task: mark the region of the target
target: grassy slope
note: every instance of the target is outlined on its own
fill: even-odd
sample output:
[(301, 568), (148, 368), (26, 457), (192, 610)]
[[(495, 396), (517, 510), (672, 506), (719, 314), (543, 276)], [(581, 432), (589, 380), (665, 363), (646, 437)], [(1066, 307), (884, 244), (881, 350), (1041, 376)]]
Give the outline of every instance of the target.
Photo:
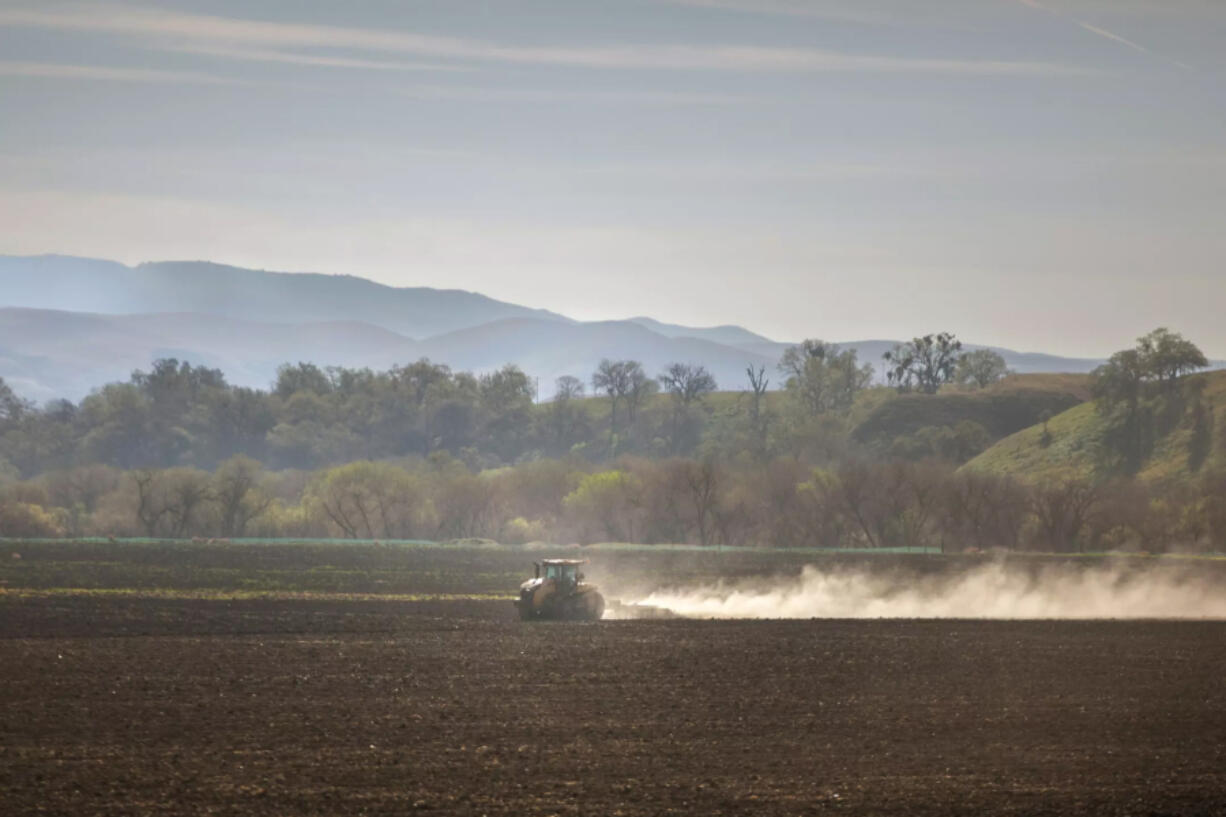
[[(1045, 448), (1040, 445), (1042, 425), (1034, 425), (1005, 438), (965, 465), (966, 469), (1012, 476), (1031, 482), (1091, 477), (1094, 471), (1095, 448), (1102, 430), (1102, 422), (1093, 403), (1083, 403), (1053, 418), (1048, 425), (1053, 441)], [(1181, 426), (1157, 443), (1153, 454), (1137, 476), (1143, 480), (1185, 479), (1191, 476), (1187, 461), (1190, 430)], [(1195, 376), (1206, 380), (1205, 397), (1214, 407), (1214, 438), (1212, 452), (1202, 470), (1226, 466), (1226, 372), (1218, 371)]]
[(1037, 422), (1044, 411), (1058, 414), (1088, 399), (1088, 379), (1085, 375), (1042, 374), (1038, 375), (1015, 375), (984, 390), (963, 390), (947, 389), (936, 395), (904, 395), (877, 406), (854, 429), (853, 436), (858, 442), (878, 446), (887, 446), (898, 436), (913, 433), (926, 426), (951, 427), (964, 420), (980, 423), (995, 438), (1004, 437)]

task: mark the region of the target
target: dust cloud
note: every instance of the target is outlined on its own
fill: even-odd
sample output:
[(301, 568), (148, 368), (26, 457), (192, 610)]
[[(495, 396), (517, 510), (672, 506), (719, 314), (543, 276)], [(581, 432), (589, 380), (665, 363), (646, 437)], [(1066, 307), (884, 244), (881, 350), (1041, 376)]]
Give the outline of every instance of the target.
[(952, 575), (882, 574), (860, 569), (821, 570), (808, 565), (799, 576), (773, 580), (751, 580), (679, 589), (659, 589), (630, 602), (630, 607), (662, 608), (680, 616), (698, 618), (964, 618), (987, 619), (1226, 619), (1226, 585), (1198, 574), (1194, 569), (1141, 569), (1104, 566), (1089, 568), (1051, 567), (1036, 569), (1020, 568), (1000, 562), (985, 565)]

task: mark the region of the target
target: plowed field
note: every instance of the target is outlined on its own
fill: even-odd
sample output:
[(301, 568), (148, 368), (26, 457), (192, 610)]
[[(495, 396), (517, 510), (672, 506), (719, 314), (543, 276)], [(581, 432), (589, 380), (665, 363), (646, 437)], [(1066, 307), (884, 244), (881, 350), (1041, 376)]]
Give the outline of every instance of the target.
[(1226, 624), (1195, 622), (729, 621), (618, 621), (589, 624), (527, 624), (514, 620), (509, 602), (165, 598), (11, 593), (0, 605), (0, 811), (4, 814), (447, 814), (532, 815), (1037, 814), (1226, 815)]

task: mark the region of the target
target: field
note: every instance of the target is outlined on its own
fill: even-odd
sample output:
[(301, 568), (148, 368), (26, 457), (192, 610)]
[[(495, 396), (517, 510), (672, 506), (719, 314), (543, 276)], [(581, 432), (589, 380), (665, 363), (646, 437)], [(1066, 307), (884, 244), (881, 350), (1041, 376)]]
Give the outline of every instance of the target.
[[(0, 571), (0, 798), (6, 814), (661, 814), (1226, 814), (1225, 623), (1192, 621), (610, 621), (588, 624), (527, 624), (517, 621), (505, 596), (534, 554), (502, 549), (391, 548), (386, 546), (26, 545)], [(677, 581), (692, 575), (788, 572), (815, 555), (609, 550), (597, 559)], [(960, 569), (956, 560), (890, 555), (881, 569), (921, 558), (924, 570)]]

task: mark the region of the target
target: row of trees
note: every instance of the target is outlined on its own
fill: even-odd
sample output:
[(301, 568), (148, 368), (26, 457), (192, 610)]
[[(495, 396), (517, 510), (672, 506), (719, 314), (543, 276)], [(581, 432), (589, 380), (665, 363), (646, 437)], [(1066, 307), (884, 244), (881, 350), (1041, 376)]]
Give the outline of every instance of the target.
[[(75, 464), (99, 463), (125, 468), (183, 465), (210, 468), (239, 453), (276, 468), (310, 468), (356, 460), (448, 452), (475, 465), (494, 466), (527, 458), (577, 453), (595, 461), (629, 449), (662, 456), (694, 450), (700, 440), (702, 419), (698, 403), (717, 386), (704, 367), (677, 363), (651, 379), (635, 361), (603, 361), (591, 381), (596, 392), (607, 396), (610, 411), (602, 417), (600, 407), (585, 399), (585, 383), (571, 376), (559, 379), (556, 399), (546, 406), (534, 405), (535, 383), (513, 364), (478, 376), (424, 360), (378, 373), (367, 369), (322, 368), (306, 363), (282, 366), (270, 391), (230, 386), (221, 371), (164, 358), (125, 382), (105, 385), (80, 402), (54, 401), (41, 409), (21, 400), (0, 379), (0, 471), (26, 476)], [(654, 397), (662, 389), (669, 399)]]
[(714, 407), (708, 399), (719, 385), (703, 366), (677, 362), (652, 378), (636, 360), (602, 360), (588, 382), (599, 401), (588, 400), (587, 382), (571, 375), (558, 379), (553, 401), (537, 406), (533, 381), (513, 364), (478, 376), (424, 360), (383, 371), (320, 367), (307, 363), (282, 366), (270, 391), (230, 386), (221, 371), (173, 359), (156, 360), (149, 371), (136, 371), (127, 382), (107, 384), (79, 402), (55, 401), (40, 408), (18, 399), (0, 378), (0, 472), (28, 476), (50, 469), (94, 463), (124, 468), (183, 466), (208, 468), (241, 453), (274, 468), (312, 468), (358, 460), (448, 452), (475, 467), (490, 467), (541, 457), (576, 456), (604, 462), (626, 453), (655, 457), (690, 455), (767, 458), (774, 452), (801, 450), (816, 461), (846, 446), (847, 415), (872, 383), (872, 367), (858, 361), (856, 351), (809, 339), (784, 353), (779, 365), (785, 399), (767, 399), (771, 380), (764, 367), (748, 368), (739, 398)]
[(387, 462), (362, 461), (313, 472), (266, 472), (256, 461), (234, 457), (212, 473), (189, 468), (123, 471), (104, 466), (77, 467), (6, 485), (0, 492), (0, 536), (301, 537), (440, 540), (479, 537), (510, 543), (622, 541), (808, 547), (935, 547), (947, 550), (1002, 548), (1064, 551), (1130, 548), (1152, 551), (1226, 547), (1226, 473), (1203, 474), (1198, 481), (1172, 486), (1144, 486), (1129, 480), (1107, 483), (1072, 481), (1030, 487), (1006, 478), (957, 471), (936, 463), (850, 461), (829, 469), (813, 469), (790, 457), (743, 468), (685, 458), (657, 460), (629, 457), (601, 470), (579, 461), (549, 460), (474, 474), (458, 461), (441, 454), (410, 468)]

